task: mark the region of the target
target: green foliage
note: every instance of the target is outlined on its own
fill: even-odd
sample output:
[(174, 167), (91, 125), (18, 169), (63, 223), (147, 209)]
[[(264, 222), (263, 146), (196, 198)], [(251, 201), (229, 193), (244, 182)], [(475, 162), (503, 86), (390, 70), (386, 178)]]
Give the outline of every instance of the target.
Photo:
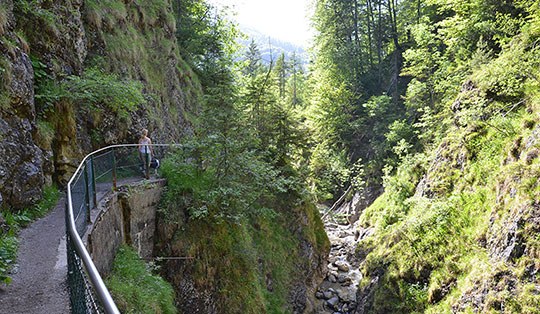
[[(183, 147), (163, 161), (161, 170), (170, 183), (163, 197), (160, 211), (170, 223), (182, 226), (175, 237), (179, 252), (174, 253), (194, 257), (197, 263), (185, 264), (186, 273), (191, 274), (198, 288), (212, 292), (219, 308), (225, 312), (230, 311), (246, 313), (284, 313), (287, 305), (290, 290), (301, 277), (299, 270), (309, 268), (298, 252), (302, 245), (297, 239), (304, 239), (314, 244), (318, 250), (328, 250), (329, 243), (315, 207), (311, 205), (305, 192), (304, 173), (306, 156), (302, 155), (306, 145), (305, 128), (297, 119), (296, 113), (291, 107), (284, 84), (288, 78), (283, 66), (280, 81), (278, 71), (255, 60), (250, 71), (234, 64), (232, 42), (237, 30), (220, 15), (213, 15), (211, 6), (202, 1), (175, 1), (179, 21), (178, 38), (184, 59), (195, 67), (205, 91), (200, 114), (194, 119), (195, 135), (182, 141)], [(296, 234), (289, 222), (302, 216), (302, 234)], [(298, 82), (301, 74), (296, 66)]]
[(16, 237), (13, 235), (1, 233), (0, 236), (0, 282), (2, 282), (6, 285), (9, 285), (11, 283), (11, 279), (8, 275), (10, 265), (15, 262), (17, 251), (18, 242)]
[(142, 92), (143, 85), (140, 82), (132, 80), (122, 80), (117, 74), (105, 74), (102, 70), (95, 68), (88, 68), (82, 77), (71, 77), (65, 86), (70, 93), (75, 101), (82, 101), (91, 106), (97, 106), (103, 104), (123, 118), (127, 118), (130, 112), (136, 110), (138, 106), (146, 102)]
[[(536, 76), (528, 74), (540, 68), (536, 49), (532, 48), (530, 38), (538, 38), (533, 25), (525, 25), (523, 33), (511, 39), (509, 44), (500, 43), (498, 55), (492, 55), (479, 45), (477, 55), (462, 53), (461, 57), (484, 65), (475, 67), (461, 93), (454, 95), (452, 122), (444, 122), (450, 113), (439, 99), (435, 108), (440, 114), (427, 109), (421, 127), (440, 136), (428, 153), (406, 156), (394, 172), (388, 171), (384, 180), (385, 194), (362, 213), (361, 221), (364, 227), (374, 227), (376, 236), (363, 240), (359, 248), (369, 253), (362, 271), (368, 275), (383, 267), (385, 274), (375, 294), (374, 311), (439, 313), (453, 311), (453, 304), (467, 302), (461, 298), (472, 290), (497, 282), (497, 272), (506, 271), (514, 278), (523, 276), (520, 268), (530, 264), (530, 255), (499, 262), (494, 256), (493, 247), (486, 246), (485, 241), (494, 241), (502, 234), (506, 234), (508, 221), (516, 218), (517, 208), (525, 208), (538, 197), (537, 179), (538, 165), (536, 151), (523, 152), (523, 139), (529, 138), (529, 145), (539, 145), (532, 140), (531, 129), (535, 123), (521, 105), (537, 98), (538, 93)], [(538, 302), (526, 280), (518, 279), (514, 291), (500, 283), (501, 288), (497, 290), (490, 289), (483, 311), (495, 311), (497, 304), (507, 303), (510, 312), (528, 311)], [(527, 247), (537, 247), (538, 241), (531, 229), (524, 227), (520, 234)], [(446, 129), (434, 127), (428, 119), (443, 122)], [(394, 122), (391, 131), (401, 129), (400, 122)], [(424, 82), (420, 71), (413, 75)], [(422, 65), (418, 58), (419, 64), (410, 68), (418, 70)], [(424, 78), (433, 78), (436, 74), (431, 73)], [(436, 86), (440, 83), (435, 80), (430, 83)], [(509, 191), (515, 191), (515, 195), (509, 197)]]
[(172, 210), (179, 205), (175, 202), (182, 199), (181, 195), (188, 195), (191, 203), (189, 207), (190, 217), (196, 219), (208, 216), (222, 219), (235, 221), (242, 217), (263, 214), (271, 215), (273, 211), (267, 206), (273, 202), (279, 194), (288, 192), (294, 181), (288, 180), (280, 175), (279, 171), (258, 158), (254, 151), (247, 150), (237, 141), (231, 139), (215, 138), (209, 138), (205, 140), (198, 139), (190, 142), (185, 142), (188, 148), (165, 160), (161, 168), (169, 183), (169, 196), (170, 206)]
[(0, 35), (1, 35), (7, 30), (8, 18), (8, 13), (6, 5), (4, 3), (0, 3)]
[[(301, 278), (303, 270), (310, 268), (309, 261), (299, 255), (304, 240), (314, 244), (317, 252), (327, 251), (330, 245), (315, 206), (305, 204), (295, 208), (288, 207), (291, 203), (286, 202), (274, 205), (276, 216), (260, 215), (240, 218), (236, 223), (209, 218), (193, 220), (182, 226), (175, 237), (174, 247), (180, 247), (180, 251), (174, 253), (184, 256), (193, 256), (196, 262), (183, 264), (183, 272), (191, 274), (197, 288), (212, 291), (219, 312), (266, 313), (286, 313), (290, 289), (296, 285)], [(299, 214), (307, 220), (301, 223), (302, 234), (297, 234), (293, 231), (298, 229), (298, 224), (291, 228), (291, 221), (296, 220)], [(181, 280), (178, 275), (175, 280)]]
[(10, 98), (7, 89), (11, 80), (11, 68), (9, 63), (7, 60), (0, 56), (0, 108), (7, 108), (10, 103)]
[(28, 16), (42, 20), (51, 25), (55, 25), (57, 22), (57, 17), (52, 11), (47, 8), (54, 2), (51, 0), (46, 0), (42, 1), (38, 0), (21, 0), (19, 1), (14, 1), (14, 9), (19, 11)]
[[(35, 97), (40, 106), (40, 115), (45, 118), (51, 114), (58, 102), (65, 102), (79, 104), (90, 110), (99, 110), (110, 109), (121, 118), (125, 119), (129, 117), (131, 112), (146, 101), (142, 91), (143, 87), (141, 83), (137, 81), (126, 79), (122, 79), (116, 74), (108, 74), (98, 68), (88, 68), (85, 72), (82, 77), (74, 76), (69, 76), (64, 80), (59, 82), (49, 79), (45, 76), (40, 77), (41, 80)], [(36, 75), (46, 75), (40, 73), (44, 70), (39, 69)]]
[(57, 201), (61, 194), (61, 192), (54, 186), (44, 187), (41, 200), (33, 206), (29, 208), (24, 209), (20, 211), (16, 212), (5, 210), (2, 213), (8, 224), (11, 228), (17, 231), (21, 228), (26, 227), (30, 223), (35, 220), (44, 216), (55, 206)]
[(42, 62), (35, 56), (31, 54), (30, 58), (32, 66), (34, 73), (35, 97), (38, 106), (38, 115), (41, 120), (45, 120), (49, 115), (53, 113), (55, 105), (55, 102), (59, 100), (58, 98), (44, 97), (39, 93), (43, 91), (53, 94), (61, 92), (58, 85), (54, 83), (53, 79), (48, 73), (49, 69), (48, 69), (47, 65)]
[(178, 11), (173, 8), (173, 1), (157, 0), (146, 1), (138, 0), (129, 1), (109, 0), (91, 0), (86, 3), (88, 25), (96, 41), (103, 42), (103, 55), (91, 54), (85, 63), (89, 67), (102, 69), (106, 73), (120, 73), (122, 77), (133, 81), (139, 81), (143, 82), (146, 100), (139, 104), (145, 108), (151, 124), (163, 125), (164, 121), (158, 117), (168, 115), (172, 123), (181, 124), (196, 111), (198, 104), (195, 100), (200, 96), (201, 90), (200, 79), (194, 71), (193, 65), (187, 63), (179, 53), (189, 53), (179, 48), (177, 41), (172, 36), (177, 32), (176, 21), (173, 13)]
[(137, 253), (131, 248), (122, 245), (119, 249), (115, 257), (112, 271), (106, 279), (106, 284), (110, 291), (119, 309), (123, 313), (178, 313), (174, 301), (174, 291), (170, 284), (158, 275), (154, 274), (156, 267), (151, 263), (147, 263), (139, 257)]
[(176, 35), (180, 49), (180, 53), (190, 66), (194, 68), (201, 80), (202, 86), (209, 86), (215, 83), (213, 80), (215, 75), (215, 71), (220, 69), (223, 65), (231, 63), (231, 59), (237, 48), (236, 39), (239, 33), (237, 27), (227, 17), (227, 10), (219, 10), (205, 0), (174, 0), (172, 2), (178, 25)]

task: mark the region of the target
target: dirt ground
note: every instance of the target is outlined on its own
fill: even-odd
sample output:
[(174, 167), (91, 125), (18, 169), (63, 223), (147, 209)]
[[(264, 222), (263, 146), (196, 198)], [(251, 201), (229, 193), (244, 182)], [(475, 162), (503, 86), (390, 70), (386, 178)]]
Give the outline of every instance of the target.
[(18, 263), (15, 267), (12, 276), (12, 283), (8, 286), (0, 285), (0, 314), (15, 314), (20, 313), (31, 314), (57, 314), (70, 313), (69, 295), (67, 287), (67, 269), (65, 223), (64, 213), (65, 207), (65, 198), (61, 198), (53, 210), (46, 216), (40, 219), (21, 231), (19, 239), (19, 248)]

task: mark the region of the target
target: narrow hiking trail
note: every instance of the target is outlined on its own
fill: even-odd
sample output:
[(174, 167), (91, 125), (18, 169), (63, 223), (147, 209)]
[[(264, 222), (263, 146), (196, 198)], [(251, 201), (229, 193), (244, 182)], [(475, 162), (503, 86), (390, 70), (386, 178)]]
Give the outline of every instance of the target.
[(66, 240), (65, 223), (65, 197), (61, 197), (53, 210), (46, 216), (36, 221), (19, 233), (19, 250), (17, 262), (11, 274), (12, 282), (9, 286), (0, 286), (0, 314), (25, 314), (29, 313), (36, 314), (59, 314), (70, 313), (70, 307), (67, 280)]

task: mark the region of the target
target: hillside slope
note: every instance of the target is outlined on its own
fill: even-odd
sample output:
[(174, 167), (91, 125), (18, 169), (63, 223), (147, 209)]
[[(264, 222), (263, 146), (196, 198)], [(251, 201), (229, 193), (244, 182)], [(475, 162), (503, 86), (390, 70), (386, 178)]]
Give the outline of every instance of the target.
[(361, 270), (365, 276), (357, 296), (359, 305), (355, 313), (453, 313), (457, 312), (494, 313), (538, 313), (540, 288), (539, 276), (540, 186), (537, 180), (540, 176), (540, 103), (540, 81), (537, 74), (540, 69), (540, 53), (537, 43), (540, 36), (540, 18), (533, 16), (518, 35), (505, 45), (497, 57), (493, 58), (484, 50), (484, 56), (476, 56), (479, 61), (447, 110), (440, 115), (445, 117), (438, 139), (423, 152), (405, 157), (395, 174), (384, 177), (385, 192), (360, 217), (359, 224), (362, 234), (372, 234), (362, 239), (355, 253), (355, 259), (362, 261)]

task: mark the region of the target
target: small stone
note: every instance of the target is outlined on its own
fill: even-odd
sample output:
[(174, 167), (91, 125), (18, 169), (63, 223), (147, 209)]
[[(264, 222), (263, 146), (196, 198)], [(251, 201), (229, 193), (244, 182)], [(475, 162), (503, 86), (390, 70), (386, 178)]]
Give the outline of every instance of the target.
[(331, 299), (333, 295), (332, 292), (328, 291), (324, 292), (323, 295), (324, 299), (329, 300), (327, 299)]
[(349, 267), (345, 262), (341, 261), (338, 261), (334, 262), (334, 264), (338, 269), (339, 270), (345, 272), (349, 271)]
[(352, 280), (349, 278), (346, 278), (348, 279), (344, 282), (340, 284), (343, 286), (350, 286), (352, 284)]
[(336, 292), (333, 288), (329, 288), (328, 291), (335, 294)]
[(335, 276), (332, 274), (331, 273), (328, 277), (328, 280), (333, 283), (335, 283), (337, 281)]
[(350, 280), (347, 276), (343, 275), (339, 275), (337, 279), (337, 280), (339, 283), (343, 283), (347, 281), (348, 279)]
[(332, 298), (327, 301), (327, 305), (330, 305), (328, 306), (335, 309), (336, 306), (339, 302), (339, 298), (337, 296)]
[(315, 295), (316, 298), (318, 299), (322, 299), (324, 298), (324, 294), (322, 292), (318, 291), (317, 291)]

